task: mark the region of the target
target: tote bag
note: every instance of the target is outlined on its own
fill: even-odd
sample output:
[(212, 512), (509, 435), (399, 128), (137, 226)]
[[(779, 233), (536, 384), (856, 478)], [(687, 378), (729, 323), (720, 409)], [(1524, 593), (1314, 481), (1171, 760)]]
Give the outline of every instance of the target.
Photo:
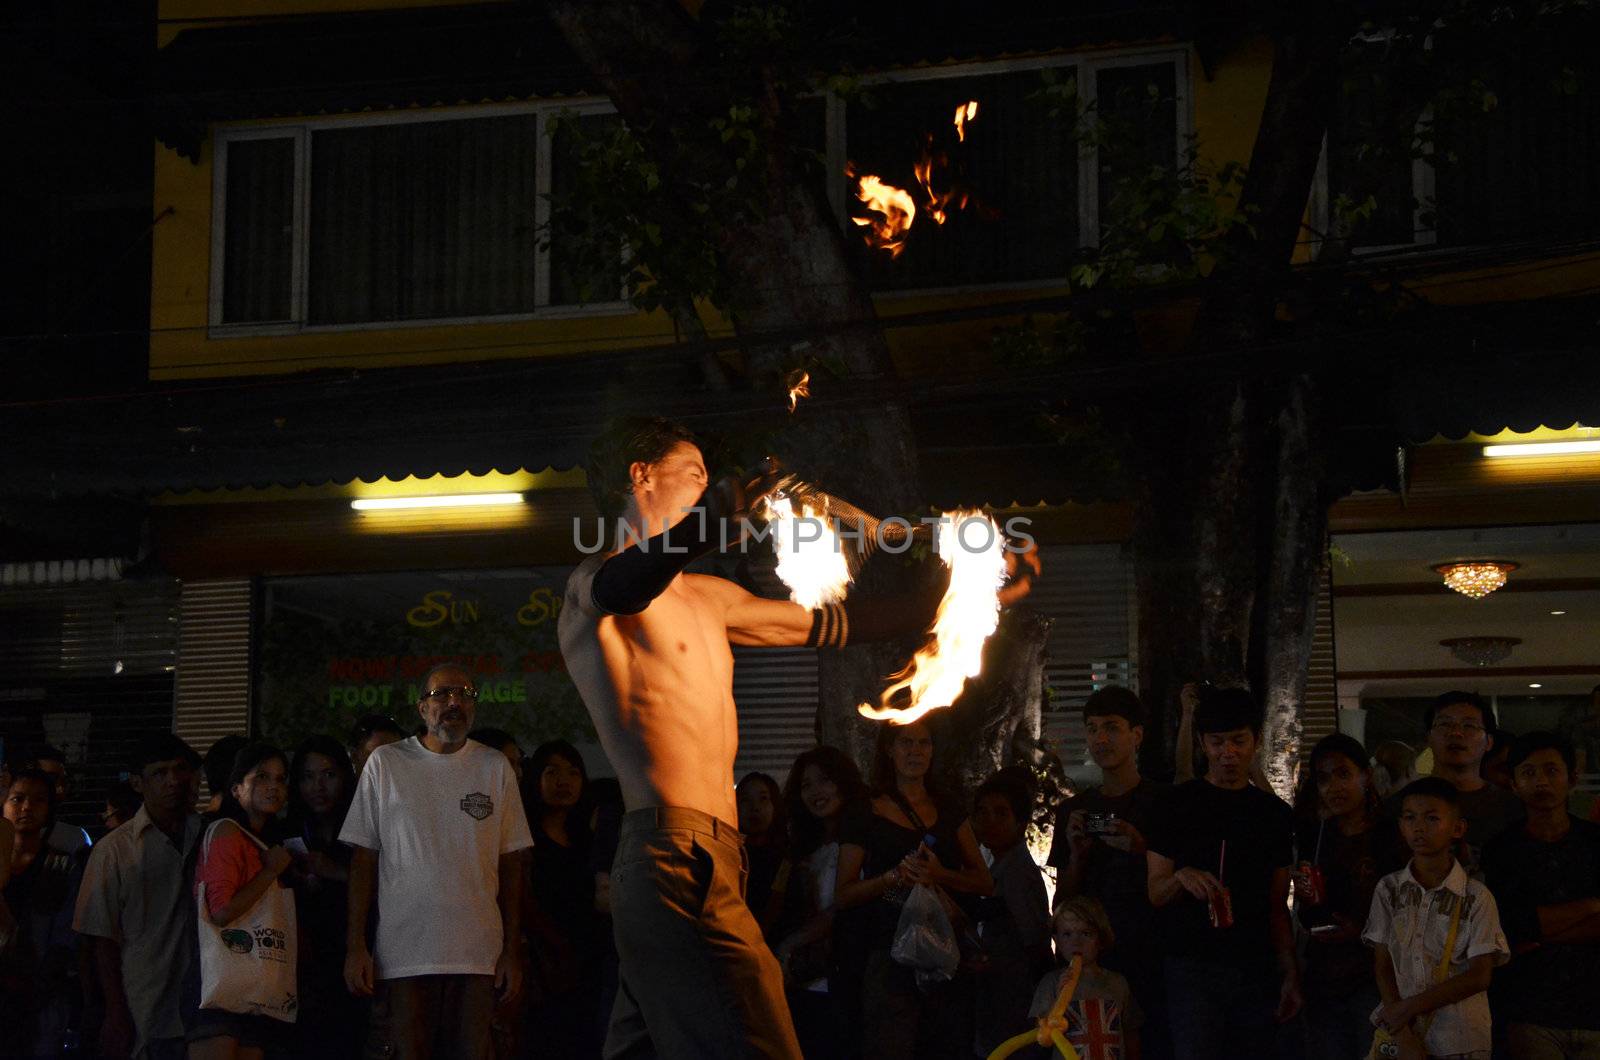
[[(245, 1014), (263, 1015), (287, 1022), (294, 1022), (298, 1005), (296, 973), (297, 946), (295, 902), (292, 891), (274, 883), (252, 907), (231, 923), (222, 926), (211, 922), (202, 883), (197, 900), (197, 922), (201, 968), (201, 1007)], [(203, 841), (202, 858), (206, 858), (220, 820), (209, 826)], [(265, 845), (241, 828), (242, 832), (265, 851)]]

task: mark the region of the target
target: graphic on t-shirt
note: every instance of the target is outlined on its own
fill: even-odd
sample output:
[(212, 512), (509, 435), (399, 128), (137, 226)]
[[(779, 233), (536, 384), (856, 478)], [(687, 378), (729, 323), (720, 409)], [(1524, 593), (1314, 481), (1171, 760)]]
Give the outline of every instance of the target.
[(482, 793), (471, 793), (462, 798), (460, 802), (461, 809), (476, 820), (482, 821), (488, 818), (493, 812), (494, 807), (491, 797)]
[(1067, 1012), (1069, 1023), (1066, 1037), (1084, 1060), (1121, 1060), (1124, 1055), (1121, 1009), (1116, 1002), (1098, 998), (1091, 998), (1069, 1003)]
[(233, 952), (243, 955), (249, 954), (254, 947), (254, 940), (250, 932), (238, 929), (226, 929), (221, 932), (221, 938), (224, 944)]

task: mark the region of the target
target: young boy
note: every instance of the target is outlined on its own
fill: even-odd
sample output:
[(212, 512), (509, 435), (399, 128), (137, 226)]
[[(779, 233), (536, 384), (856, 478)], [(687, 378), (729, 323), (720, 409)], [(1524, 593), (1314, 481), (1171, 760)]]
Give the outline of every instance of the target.
[[(1083, 1060), (1140, 1060), (1139, 1032), (1144, 1017), (1123, 975), (1100, 967), (1100, 954), (1111, 949), (1115, 939), (1104, 909), (1097, 900), (1082, 895), (1068, 898), (1057, 909), (1053, 919), (1057, 959), (1064, 965), (1074, 956), (1082, 957), (1082, 973), (1065, 1011), (1069, 1023), (1065, 1035)], [(1028, 1014), (1033, 1020), (1046, 1015), (1055, 1002), (1067, 970), (1058, 967), (1046, 973), (1036, 987)]]
[[(1470, 878), (1452, 851), (1466, 830), (1456, 786), (1441, 777), (1426, 777), (1409, 784), (1400, 794), (1400, 831), (1412, 854), (1409, 866), (1380, 880), (1362, 938), (1375, 947), (1375, 970), (1382, 1002), (1373, 1017), (1374, 1024), (1394, 1035), (1411, 1054), (1488, 1060), (1492, 1049), (1490, 1013), (1487, 994), (1493, 968), (1509, 959), (1509, 948), (1501, 929), (1494, 898), (1485, 886)], [(1442, 975), (1438, 972), (1449, 942), (1449, 960)]]
[(1027, 1027), (1027, 994), (1051, 959), (1051, 920), (1044, 878), (1024, 840), (1032, 805), (1033, 793), (1029, 776), (1020, 769), (1005, 769), (988, 778), (977, 790), (972, 825), (976, 839), (992, 854), (993, 895), (978, 900), (975, 917), (977, 934), (983, 946), (983, 957), (973, 982), (976, 999), (976, 1056), (987, 1056), (996, 1046)]

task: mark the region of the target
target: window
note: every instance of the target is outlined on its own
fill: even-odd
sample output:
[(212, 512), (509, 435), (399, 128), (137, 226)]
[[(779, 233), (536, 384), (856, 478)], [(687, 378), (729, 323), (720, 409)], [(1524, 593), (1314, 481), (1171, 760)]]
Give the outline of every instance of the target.
[[(1374, 209), (1350, 225), (1351, 246), (1356, 250), (1428, 245), (1457, 246), (1593, 230), (1600, 224), (1600, 98), (1588, 88), (1595, 72), (1586, 34), (1547, 30), (1508, 39), (1506, 46), (1473, 67), (1475, 79), (1488, 95), (1456, 100), (1446, 113), (1424, 112), (1415, 124), (1382, 120), (1394, 110), (1383, 98), (1384, 79), (1364, 64), (1383, 61), (1383, 41), (1358, 42), (1351, 52), (1347, 88), (1329, 132), (1326, 177), (1328, 198), (1335, 203), (1342, 195), (1358, 205), (1371, 195)], [(1453, 42), (1443, 38), (1433, 45), (1446, 62)]]
[[(1177, 165), (1189, 127), (1186, 54), (1170, 51), (1087, 57), (1063, 63), (1022, 66), (998, 64), (960, 70), (897, 75), (868, 89), (861, 100), (830, 110), (831, 169), (842, 174), (846, 163), (911, 192), (919, 207), (901, 254), (896, 258), (851, 239), (874, 290), (910, 290), (1065, 278), (1077, 249), (1099, 242), (1099, 220), (1128, 166)], [(935, 165), (935, 190), (956, 186), (971, 196), (966, 208), (950, 210), (943, 226), (928, 221), (914, 166), (925, 150), (948, 157), (948, 165)], [(1129, 133), (1134, 149), (1115, 153), (1079, 145), (1074, 109), (1093, 108), (1101, 120)], [(844, 177), (834, 203), (848, 215), (862, 215), (853, 179)], [(952, 127), (957, 106), (975, 99), (980, 110), (959, 141)]]
[(471, 117), (429, 115), (377, 121), (333, 120), (219, 132), (212, 325), (295, 329), (528, 315), (549, 307), (616, 302), (622, 295), (593, 295), (607, 286), (604, 278), (568, 276), (558, 248), (540, 248), (540, 225), (553, 174), (561, 173), (560, 148), (546, 132), (546, 112), (520, 107)]

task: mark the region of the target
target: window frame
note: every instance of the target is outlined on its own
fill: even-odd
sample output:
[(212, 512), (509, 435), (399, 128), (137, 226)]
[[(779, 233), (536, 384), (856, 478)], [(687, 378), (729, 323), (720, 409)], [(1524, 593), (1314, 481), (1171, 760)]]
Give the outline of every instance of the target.
[[(316, 325), (307, 321), (310, 242), (312, 227), (310, 186), (313, 162), (313, 133), (324, 130), (534, 114), (539, 145), (535, 159), (535, 223), (541, 232), (549, 225), (552, 171), (550, 119), (561, 114), (591, 115), (617, 113), (608, 100), (585, 97), (555, 102), (531, 101), (364, 114), (322, 116), (240, 124), (216, 124), (212, 130), (212, 198), (208, 306), (208, 336), (216, 338), (335, 333), (625, 315), (636, 311), (623, 288), (617, 300), (576, 305), (551, 305), (550, 251), (542, 246), (535, 249), (534, 309), (522, 312)], [(284, 321), (227, 323), (223, 318), (227, 207), (226, 197), (228, 149), (231, 142), (286, 138), (294, 142), (294, 210), (291, 235), (290, 320)]]
[[(860, 77), (863, 86), (948, 80), (1021, 72), (1074, 69), (1079, 99), (1084, 106), (1092, 105), (1097, 97), (1097, 73), (1103, 69), (1171, 62), (1174, 66), (1176, 124), (1174, 166), (1184, 164), (1187, 141), (1194, 131), (1193, 97), (1190, 72), (1195, 68), (1193, 45), (1187, 42), (1171, 43), (1010, 60), (1000, 60), (908, 70), (885, 71)], [(843, 231), (851, 233), (848, 192), (843, 174), (847, 160), (847, 107), (837, 95), (829, 93), (826, 111), (827, 164), (830, 173), (829, 200)], [(1099, 169), (1097, 152), (1079, 145), (1077, 180), (1078, 212), (1078, 250), (1099, 244)], [(1030, 290), (1068, 282), (1067, 274), (1032, 279), (871, 292), (875, 299), (904, 299), (965, 292)]]

